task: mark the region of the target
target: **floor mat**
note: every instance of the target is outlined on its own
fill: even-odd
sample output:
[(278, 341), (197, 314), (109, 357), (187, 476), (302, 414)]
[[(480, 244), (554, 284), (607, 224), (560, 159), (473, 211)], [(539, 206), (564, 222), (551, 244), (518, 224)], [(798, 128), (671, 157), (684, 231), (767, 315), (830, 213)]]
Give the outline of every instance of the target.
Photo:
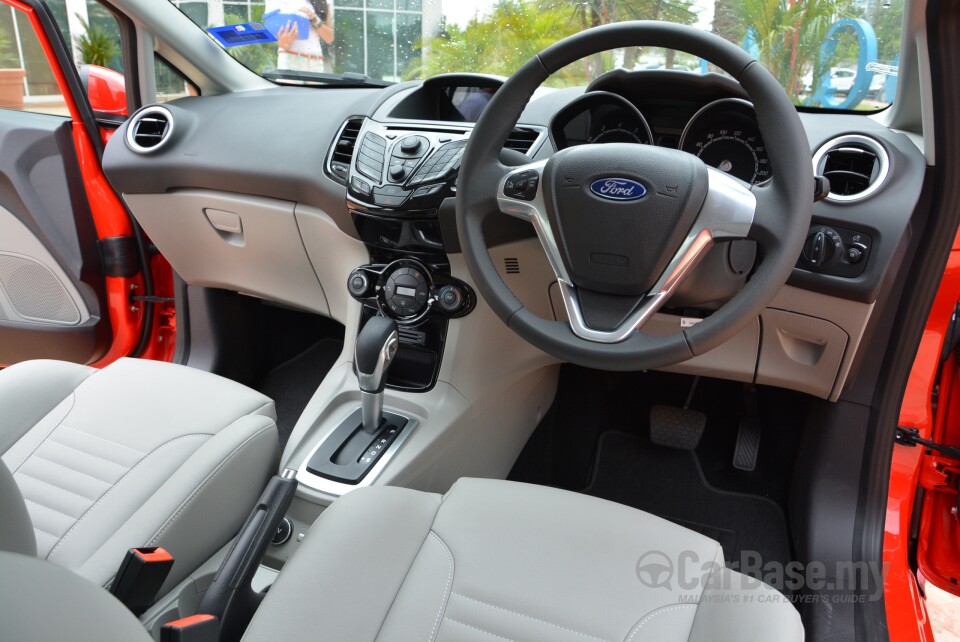
[(692, 452), (654, 446), (637, 436), (608, 430), (600, 438), (593, 478), (584, 493), (640, 509), (699, 532), (720, 542), (728, 564), (738, 569), (747, 555), (758, 555), (762, 562), (759, 566), (771, 562), (787, 563), (791, 559), (786, 519), (780, 507), (773, 501), (760, 496), (716, 490), (707, 483)]
[(343, 342), (335, 339), (322, 339), (302, 353), (272, 369), (254, 388), (275, 400), (278, 417), (278, 426), (281, 449), (285, 446), (296, 423), (310, 399), (342, 351)]

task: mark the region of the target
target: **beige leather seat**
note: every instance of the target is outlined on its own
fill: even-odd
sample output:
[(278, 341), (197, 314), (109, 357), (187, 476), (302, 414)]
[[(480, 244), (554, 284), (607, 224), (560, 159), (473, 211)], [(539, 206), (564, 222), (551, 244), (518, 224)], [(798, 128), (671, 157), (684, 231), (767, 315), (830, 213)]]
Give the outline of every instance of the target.
[[(445, 497), (399, 488), (375, 487), (358, 490), (336, 501), (319, 519), (280, 574), (249, 626), (243, 641), (297, 640), (367, 642), (443, 641), (660, 642), (799, 642), (804, 636), (798, 613), (784, 597), (769, 587), (724, 568), (718, 543), (652, 516), (602, 500), (546, 488), (505, 482), (472, 479), (459, 481)], [(0, 551), (0, 593), (11, 597), (0, 601), (0, 632), (23, 642), (56, 639), (140, 642), (151, 640), (135, 619), (104, 591), (43, 562)], [(0, 506), (3, 502), (6, 472), (0, 466)], [(12, 487), (4, 514), (17, 502), (16, 487)], [(71, 603), (77, 608), (50, 608)]]
[(146, 360), (122, 359), (102, 370), (58, 361), (29, 361), (0, 371), (0, 457), (13, 476), (29, 512), (16, 520), (3, 518), (5, 548), (40, 557), (67, 568), (100, 585), (109, 584), (128, 547), (161, 546), (171, 551), (176, 561), (165, 586), (172, 587), (226, 543), (238, 530), (271, 474), (276, 472), (279, 449), (273, 401), (240, 384), (194, 369)]
[(648, 514), (596, 498), (538, 486), (491, 480), (462, 479), (444, 496), (398, 488), (378, 487), (359, 489), (336, 501), (316, 522), (271, 589), (243, 638), (244, 642), (286, 640), (367, 641), (467, 641), (636, 642), (801, 641), (804, 635), (798, 612), (787, 599), (768, 586), (724, 568), (721, 545), (701, 535)]

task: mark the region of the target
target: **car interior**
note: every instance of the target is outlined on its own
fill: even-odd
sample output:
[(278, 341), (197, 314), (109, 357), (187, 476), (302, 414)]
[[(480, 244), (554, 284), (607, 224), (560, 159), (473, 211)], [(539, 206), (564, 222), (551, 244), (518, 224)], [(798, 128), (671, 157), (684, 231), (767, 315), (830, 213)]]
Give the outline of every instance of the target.
[[(888, 640), (882, 576), (811, 587), (772, 570), (819, 563), (828, 569), (880, 560), (893, 425), (906, 376), (956, 228), (943, 171), (955, 151), (942, 94), (957, 63), (944, 55), (958, 12), (932, 0), (905, 2), (896, 94), (878, 112), (797, 107), (749, 52), (707, 31), (659, 21), (613, 22), (552, 43), (508, 77), (460, 70), (392, 84), (350, 75), (324, 86), (266, 78), (244, 67), (170, 1), (112, 0), (138, 68), (129, 72), (128, 91), (155, 98), (153, 65), (160, 59), (188, 79), (196, 94), (165, 102), (144, 99), (102, 147), (102, 173), (142, 233), (142, 245), (170, 262), (174, 290), (139, 304), (176, 303), (176, 337), (169, 361), (124, 357), (100, 369), (89, 356), (102, 341), (109, 297), (88, 278), (95, 256), (58, 233), (51, 184), (78, 185), (78, 177), (36, 160), (64, 153), (69, 131), (25, 113), (0, 124), (0, 362), (14, 364), (0, 371), (0, 554), (3, 639), (189, 640)], [(580, 86), (547, 87), (546, 79), (585, 58), (629, 46), (667, 47), (709, 62), (709, 73), (659, 68), (613, 69)], [(38, 602), (75, 606), (25, 618)], [(101, 248), (101, 257), (137, 249)]]

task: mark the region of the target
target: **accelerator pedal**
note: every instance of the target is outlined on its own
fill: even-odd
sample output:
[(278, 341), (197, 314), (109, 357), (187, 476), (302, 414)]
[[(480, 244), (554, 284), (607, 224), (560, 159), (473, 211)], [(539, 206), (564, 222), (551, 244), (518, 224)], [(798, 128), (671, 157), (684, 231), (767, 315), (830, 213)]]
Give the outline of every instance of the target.
[(707, 419), (705, 414), (696, 410), (660, 405), (654, 405), (650, 411), (650, 439), (656, 445), (691, 451), (696, 448), (703, 434)]
[(749, 472), (755, 471), (762, 432), (762, 424), (758, 419), (745, 417), (740, 421), (733, 461), (734, 468)]

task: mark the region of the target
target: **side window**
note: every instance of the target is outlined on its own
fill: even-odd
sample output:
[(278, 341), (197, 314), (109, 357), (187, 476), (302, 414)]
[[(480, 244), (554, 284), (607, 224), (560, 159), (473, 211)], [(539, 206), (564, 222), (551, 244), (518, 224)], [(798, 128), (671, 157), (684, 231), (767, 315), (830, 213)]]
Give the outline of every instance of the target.
[[(69, 46), (80, 77), (94, 110), (108, 114), (124, 115), (128, 112), (120, 40), (120, 29), (116, 18), (96, 0), (49, 0), (48, 5), (65, 40)], [(0, 6), (0, 106), (11, 109), (67, 116), (68, 111), (52, 70), (28, 17), (12, 7)]]
[(199, 89), (176, 68), (159, 55), (155, 55), (155, 66), (156, 102), (162, 103), (186, 96), (196, 96), (200, 94)]
[(27, 15), (11, 7), (0, 5), (0, 108), (64, 116), (69, 116), (68, 111), (52, 70), (44, 54), (39, 40)]

